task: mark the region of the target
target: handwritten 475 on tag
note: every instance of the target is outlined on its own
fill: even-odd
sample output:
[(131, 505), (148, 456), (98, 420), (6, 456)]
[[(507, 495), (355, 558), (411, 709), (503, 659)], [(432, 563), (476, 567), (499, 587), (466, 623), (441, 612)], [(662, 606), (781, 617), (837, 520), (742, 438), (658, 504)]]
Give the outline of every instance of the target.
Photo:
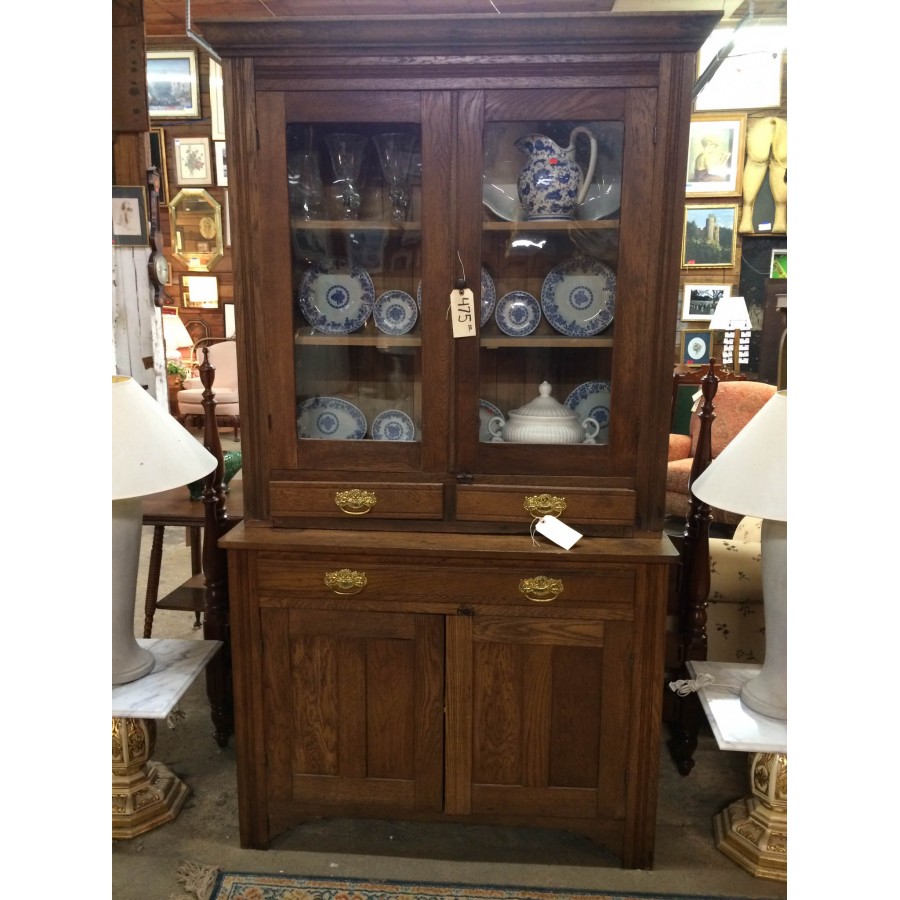
[(453, 338), (459, 338), (477, 335), (476, 326), (474, 296), (473, 291), (467, 288), (463, 290), (457, 289), (451, 291), (450, 298), (453, 329)]

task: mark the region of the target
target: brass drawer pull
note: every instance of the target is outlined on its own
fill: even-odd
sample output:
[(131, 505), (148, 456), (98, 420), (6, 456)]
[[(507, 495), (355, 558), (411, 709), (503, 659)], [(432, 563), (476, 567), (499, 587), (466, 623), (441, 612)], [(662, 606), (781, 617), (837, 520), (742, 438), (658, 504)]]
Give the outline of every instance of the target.
[(326, 586), (336, 593), (342, 595), (351, 595), (359, 593), (367, 584), (366, 573), (345, 569), (334, 571), (326, 572), (324, 581)]
[(545, 576), (538, 576), (533, 578), (522, 579), (519, 583), (518, 589), (528, 599), (535, 602), (548, 602), (553, 600), (563, 592), (563, 583), (561, 579), (556, 579)]
[(525, 510), (537, 517), (548, 515), (559, 516), (566, 508), (566, 502), (564, 498), (553, 496), (545, 493), (543, 494), (526, 497), (523, 505)]
[(363, 515), (369, 512), (377, 503), (377, 499), (374, 492), (357, 489), (336, 492), (335, 498), (336, 505), (345, 513), (352, 515)]

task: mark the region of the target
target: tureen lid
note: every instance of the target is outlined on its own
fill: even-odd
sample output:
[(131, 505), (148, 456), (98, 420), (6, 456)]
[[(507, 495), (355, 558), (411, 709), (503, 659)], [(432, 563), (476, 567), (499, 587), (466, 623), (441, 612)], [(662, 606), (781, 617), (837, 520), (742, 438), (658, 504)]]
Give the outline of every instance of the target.
[(576, 414), (550, 396), (552, 388), (548, 382), (544, 381), (539, 387), (539, 396), (535, 399), (515, 410), (511, 411), (510, 415), (547, 419), (574, 419)]

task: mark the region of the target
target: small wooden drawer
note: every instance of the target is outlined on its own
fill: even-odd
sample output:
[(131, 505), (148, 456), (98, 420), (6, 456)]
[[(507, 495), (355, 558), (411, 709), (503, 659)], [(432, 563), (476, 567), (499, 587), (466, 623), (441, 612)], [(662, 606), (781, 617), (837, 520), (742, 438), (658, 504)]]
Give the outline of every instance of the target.
[(597, 525), (630, 526), (634, 523), (636, 507), (635, 495), (632, 490), (595, 488), (553, 488), (549, 489), (512, 487), (492, 485), (460, 485), (456, 491), (456, 517), (461, 521), (487, 521), (530, 522), (533, 518), (548, 514), (554, 515), (572, 525)]
[(342, 518), (349, 523), (356, 519), (418, 519), (441, 520), (444, 513), (443, 485), (439, 483), (372, 483), (362, 479), (352, 482), (328, 482), (278, 481), (270, 483), (270, 500), (272, 516), (276, 518)]
[(290, 605), (291, 599), (328, 601), (337, 598), (354, 598), (360, 601), (390, 601), (422, 605), (449, 604), (453, 607), (486, 605), (553, 606), (618, 608), (623, 615), (630, 608), (636, 595), (635, 572), (627, 566), (602, 566), (588, 570), (556, 566), (538, 561), (498, 569), (451, 565), (443, 566), (396, 565), (373, 563), (371, 558), (355, 560), (351, 554), (314, 561), (297, 559), (281, 554), (262, 553), (259, 558), (258, 582), (262, 605)]

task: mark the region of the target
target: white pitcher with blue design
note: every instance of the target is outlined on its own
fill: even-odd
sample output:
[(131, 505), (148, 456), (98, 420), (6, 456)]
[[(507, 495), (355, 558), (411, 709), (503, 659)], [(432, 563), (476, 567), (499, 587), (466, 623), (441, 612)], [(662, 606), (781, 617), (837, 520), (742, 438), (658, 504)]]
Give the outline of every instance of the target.
[[(584, 126), (576, 126), (570, 134), (569, 146), (563, 149), (552, 139), (544, 135), (532, 134), (521, 138), (514, 143), (517, 148), (528, 155), (528, 160), (518, 177), (518, 194), (528, 220), (574, 220), (578, 205), (584, 201), (594, 175), (597, 153), (597, 143), (594, 134)], [(587, 136), (590, 142), (590, 158), (587, 174), (583, 173), (579, 165), (575, 161), (575, 141), (579, 133)]]

